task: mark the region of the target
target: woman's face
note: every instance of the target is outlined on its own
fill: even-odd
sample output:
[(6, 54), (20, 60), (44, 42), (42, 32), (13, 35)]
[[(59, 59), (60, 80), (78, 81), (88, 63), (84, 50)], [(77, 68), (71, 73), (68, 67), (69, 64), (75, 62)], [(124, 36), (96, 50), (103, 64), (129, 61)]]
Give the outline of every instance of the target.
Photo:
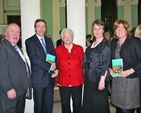
[(93, 33), (95, 37), (95, 38), (99, 38), (103, 37), (104, 29), (103, 31), (103, 26), (95, 24), (93, 27)]
[(121, 39), (119, 38), (125, 38), (127, 36), (127, 32), (123, 25), (124, 24), (119, 24), (119, 25), (115, 31), (115, 32), (117, 36), (117, 38)]
[(63, 38), (64, 39), (62, 39), (65, 45), (66, 44), (69, 45), (67, 44), (72, 44), (73, 40), (73, 38), (70, 33), (71, 32), (66, 31), (65, 33), (64, 31)]

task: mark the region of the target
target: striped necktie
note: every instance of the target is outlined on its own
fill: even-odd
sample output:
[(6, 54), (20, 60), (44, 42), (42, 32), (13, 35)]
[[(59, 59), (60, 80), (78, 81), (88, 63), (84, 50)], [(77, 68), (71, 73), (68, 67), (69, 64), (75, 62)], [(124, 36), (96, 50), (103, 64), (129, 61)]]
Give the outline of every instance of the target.
[(47, 53), (46, 48), (46, 44), (45, 46), (44, 39), (43, 38), (39, 39), (41, 40), (41, 44), (43, 48), (45, 53)]

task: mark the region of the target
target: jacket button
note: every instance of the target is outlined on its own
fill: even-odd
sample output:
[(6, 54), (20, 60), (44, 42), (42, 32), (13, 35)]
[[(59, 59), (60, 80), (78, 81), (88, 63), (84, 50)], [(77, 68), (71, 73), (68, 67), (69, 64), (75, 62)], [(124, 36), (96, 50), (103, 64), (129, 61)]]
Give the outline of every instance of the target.
[(71, 77), (71, 75), (68, 76)]

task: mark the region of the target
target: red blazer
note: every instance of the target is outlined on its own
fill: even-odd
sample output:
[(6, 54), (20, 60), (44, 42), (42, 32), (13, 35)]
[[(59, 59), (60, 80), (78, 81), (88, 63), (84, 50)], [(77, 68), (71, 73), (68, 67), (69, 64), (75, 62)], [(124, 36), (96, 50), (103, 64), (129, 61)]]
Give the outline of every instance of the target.
[(58, 64), (59, 72), (57, 80), (57, 85), (62, 86), (69, 87), (78, 86), (84, 83), (84, 78), (82, 72), (82, 62), (84, 51), (83, 53), (83, 48), (81, 46), (74, 44), (73, 45), (73, 46), (71, 50), (71, 53), (69, 53), (67, 47), (66, 49), (64, 45), (59, 46), (55, 49), (56, 51), (57, 60)]

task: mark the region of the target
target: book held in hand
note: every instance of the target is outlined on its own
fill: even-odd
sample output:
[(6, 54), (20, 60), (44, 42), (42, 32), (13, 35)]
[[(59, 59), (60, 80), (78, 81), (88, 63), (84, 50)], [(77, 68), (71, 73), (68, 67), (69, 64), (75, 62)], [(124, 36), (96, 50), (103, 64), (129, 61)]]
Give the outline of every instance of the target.
[(117, 59), (112, 59), (112, 68), (115, 74), (113, 75), (117, 77), (121, 75), (120, 74), (123, 70), (123, 59), (119, 58)]
[(54, 63), (55, 61), (55, 56), (50, 54), (46, 54), (46, 61), (48, 61), (50, 63)]

